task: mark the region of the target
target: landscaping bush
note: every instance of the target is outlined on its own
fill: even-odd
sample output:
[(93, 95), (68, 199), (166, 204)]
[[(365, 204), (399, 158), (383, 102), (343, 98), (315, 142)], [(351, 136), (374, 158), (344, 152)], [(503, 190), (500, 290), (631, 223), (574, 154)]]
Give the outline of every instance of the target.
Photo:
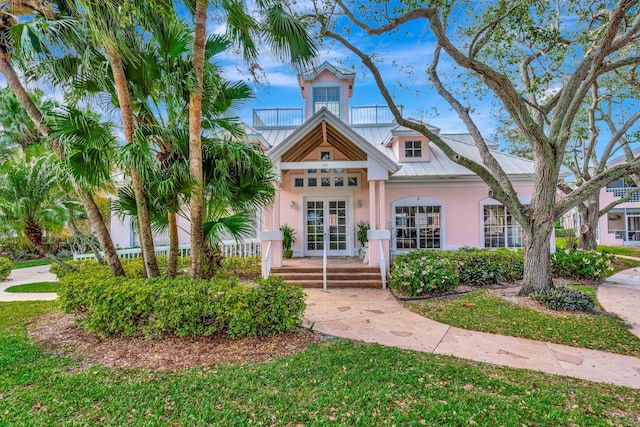
[(261, 275), (261, 257), (245, 257), (231, 256), (229, 257), (225, 257), (221, 260), (222, 270), (217, 274), (222, 277), (233, 276), (245, 279), (253, 279)]
[(506, 249), (499, 249), (495, 250), (463, 248), (452, 253), (457, 261), (460, 275), (460, 281), (466, 284), (480, 286), (485, 286), (494, 284), (498, 282), (511, 282), (523, 278), (524, 261), (523, 252)]
[(611, 262), (614, 256), (603, 252), (598, 252), (590, 250), (563, 250), (561, 249), (552, 254), (552, 271), (555, 277), (562, 277), (580, 280), (584, 279), (597, 281), (603, 279), (608, 275), (613, 272)]
[(76, 314), (86, 330), (106, 336), (120, 334), (129, 335), (141, 332), (148, 336), (176, 335), (181, 336), (204, 336), (219, 333), (226, 333), (233, 337), (271, 334), (295, 330), (301, 323), (305, 307), (303, 290), (298, 286), (283, 283), (282, 278), (274, 277), (259, 281), (257, 287), (240, 285), (237, 280), (228, 280), (217, 278), (210, 280), (198, 280), (183, 276), (173, 279), (158, 278), (149, 280), (131, 277), (121, 278), (110, 277), (107, 269), (94, 263), (94, 265), (85, 265), (80, 273), (68, 274), (62, 279), (59, 294), (60, 305), (65, 312)]
[(10, 275), (12, 268), (13, 264), (11, 260), (7, 258), (3, 257), (0, 257), (0, 280), (4, 280)]
[(460, 281), (460, 275), (455, 261), (444, 257), (435, 257), (428, 255), (421, 258), (411, 254), (397, 256), (394, 262), (390, 277), (390, 286), (409, 296), (420, 296), (430, 293), (447, 292), (456, 288)]
[[(522, 278), (524, 265), (523, 252), (506, 249), (493, 250), (472, 248), (463, 248), (455, 251), (416, 251), (396, 256), (393, 266), (400, 265), (415, 271), (411, 274), (404, 269), (398, 271), (397, 276), (394, 280), (395, 268), (392, 272), (391, 279), (397, 289), (401, 286), (416, 290), (421, 288), (421, 274), (418, 269), (421, 265), (414, 263), (424, 260), (447, 260), (455, 264), (459, 278), (459, 282), (471, 285), (489, 285), (500, 281), (511, 282)], [(409, 281), (404, 285), (400, 284), (405, 281)], [(439, 292), (428, 290), (424, 292)]]
[(595, 304), (592, 298), (588, 296), (583, 292), (565, 287), (558, 287), (535, 292), (531, 294), (531, 297), (538, 301), (545, 307), (555, 310), (581, 311), (586, 312), (592, 311), (595, 307)]

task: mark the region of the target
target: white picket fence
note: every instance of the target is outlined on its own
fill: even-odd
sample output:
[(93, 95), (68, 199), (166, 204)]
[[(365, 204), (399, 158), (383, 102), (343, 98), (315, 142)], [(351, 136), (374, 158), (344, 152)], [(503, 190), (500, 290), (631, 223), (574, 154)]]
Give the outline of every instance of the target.
[[(228, 240), (221, 241), (220, 248), (225, 257), (232, 256), (238, 256), (242, 257), (253, 256), (261, 257), (261, 241), (256, 239), (242, 241)], [(116, 250), (118, 257), (122, 259), (139, 258), (141, 255), (141, 248), (131, 248)], [(179, 252), (178, 256), (184, 257), (190, 255), (190, 244), (179, 245)], [(169, 246), (155, 246), (155, 255), (169, 255)], [(73, 260), (88, 259), (94, 259), (96, 254), (90, 253), (85, 254), (74, 254)], [(104, 256), (104, 253), (100, 253)]]

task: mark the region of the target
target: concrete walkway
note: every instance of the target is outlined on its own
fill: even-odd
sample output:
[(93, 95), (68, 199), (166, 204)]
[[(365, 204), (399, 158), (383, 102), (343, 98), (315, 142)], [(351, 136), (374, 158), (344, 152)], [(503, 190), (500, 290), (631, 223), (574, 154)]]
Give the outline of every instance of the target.
[(461, 329), (440, 323), (411, 312), (400, 305), (389, 291), (378, 289), (334, 289), (327, 292), (317, 289), (306, 289), (308, 296), (304, 322), (307, 327), (313, 325), (314, 330), (330, 335), (431, 353), (452, 355), (476, 361), (512, 367), (536, 370), (552, 374), (565, 375), (593, 381), (640, 388), (640, 358), (537, 341)]
[(623, 319), (631, 329), (629, 330), (640, 338), (640, 266), (636, 268), (625, 270), (610, 277), (598, 288), (597, 295), (598, 300), (604, 309), (609, 312), (617, 315)]
[(12, 293), (4, 292), (6, 288), (13, 286), (32, 283), (43, 282), (58, 281), (57, 276), (49, 272), (49, 265), (45, 265), (12, 270), (8, 279), (4, 281), (0, 281), (0, 302), (23, 301), (54, 300), (58, 297), (56, 293)]

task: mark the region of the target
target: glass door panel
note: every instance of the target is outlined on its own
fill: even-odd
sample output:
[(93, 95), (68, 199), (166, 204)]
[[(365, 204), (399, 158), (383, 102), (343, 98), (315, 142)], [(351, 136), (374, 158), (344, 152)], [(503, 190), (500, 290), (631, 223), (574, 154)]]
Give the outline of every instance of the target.
[(348, 255), (348, 232), (349, 228), (348, 223), (348, 212), (346, 200), (335, 200), (324, 199), (320, 200), (307, 200), (305, 203), (306, 255), (317, 256), (322, 256), (324, 249), (324, 232), (328, 232), (328, 256), (335, 256)]

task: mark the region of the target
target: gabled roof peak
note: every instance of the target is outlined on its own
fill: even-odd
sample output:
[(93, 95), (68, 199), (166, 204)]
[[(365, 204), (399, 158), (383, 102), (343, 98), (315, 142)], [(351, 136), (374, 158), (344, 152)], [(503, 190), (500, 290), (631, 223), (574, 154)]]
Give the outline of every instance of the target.
[(355, 79), (356, 73), (342, 68), (337, 67), (333, 65), (326, 61), (325, 61), (318, 66), (308, 70), (302, 72), (298, 74), (298, 81), (308, 80), (312, 80), (318, 77), (318, 76), (322, 71), (327, 70), (339, 78), (344, 79)]

